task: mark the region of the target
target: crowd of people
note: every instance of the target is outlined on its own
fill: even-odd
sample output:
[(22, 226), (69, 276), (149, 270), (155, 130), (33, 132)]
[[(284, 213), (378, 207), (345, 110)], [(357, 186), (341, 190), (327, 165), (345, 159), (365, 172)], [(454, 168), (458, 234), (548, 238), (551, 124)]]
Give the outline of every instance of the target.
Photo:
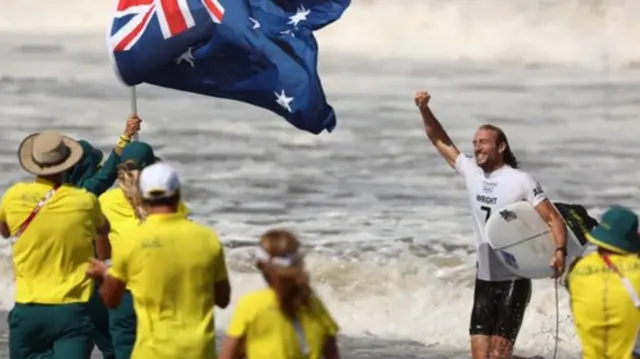
[[(181, 182), (174, 168), (159, 158), (148, 143), (132, 140), (140, 129), (141, 120), (135, 116), (128, 119), (124, 131), (105, 162), (102, 153), (85, 140), (75, 140), (51, 129), (27, 136), (18, 147), (18, 162), (35, 180), (16, 183), (6, 190), (0, 202), (0, 235), (11, 240), (15, 281), (15, 305), (8, 315), (10, 359), (87, 359), (96, 346), (105, 359), (205, 359), (218, 357), (215, 341), (214, 309), (229, 306), (231, 289), (222, 243), (213, 230), (190, 219), (189, 210), (182, 200)], [(640, 324), (640, 241), (637, 215), (626, 207), (612, 206), (598, 223), (581, 205), (551, 202), (536, 179), (521, 169), (504, 132), (494, 125), (482, 125), (473, 138), (474, 156), (466, 156), (459, 151), (429, 107), (430, 95), (422, 91), (414, 96), (428, 137), (448, 164), (466, 180), (478, 253), (474, 297), (469, 330), (473, 359), (510, 359), (532, 293), (531, 279), (516, 277), (491, 248), (483, 227), (492, 212), (518, 201), (529, 201), (550, 227), (557, 247), (548, 263), (557, 277), (565, 277), (584, 359), (632, 359)], [(311, 288), (299, 240), (288, 230), (270, 229), (260, 236), (255, 263), (267, 286), (241, 297), (229, 324), (219, 357), (223, 359), (339, 359), (337, 323)], [(567, 226), (590, 249), (573, 263), (567, 263)], [(482, 194), (489, 185), (494, 199), (489, 203)]]
[[(222, 243), (213, 230), (190, 219), (188, 208), (182, 200), (180, 179), (174, 168), (157, 157), (149, 143), (132, 140), (140, 129), (141, 119), (131, 116), (113, 151), (103, 163), (103, 153), (84, 140), (76, 140), (51, 129), (28, 135), (18, 147), (18, 161), (25, 171), (35, 176), (35, 180), (16, 183), (6, 190), (0, 202), (0, 235), (11, 240), (15, 286), (15, 305), (8, 315), (10, 359), (88, 359), (96, 346), (104, 359), (210, 359), (218, 357), (215, 338), (214, 309), (229, 306), (231, 290)], [(292, 232), (273, 228), (262, 235), (256, 255), (256, 266), (268, 285), (242, 297), (232, 317), (220, 355), (221, 359), (340, 358), (336, 340), (338, 326), (310, 286), (299, 241)]]

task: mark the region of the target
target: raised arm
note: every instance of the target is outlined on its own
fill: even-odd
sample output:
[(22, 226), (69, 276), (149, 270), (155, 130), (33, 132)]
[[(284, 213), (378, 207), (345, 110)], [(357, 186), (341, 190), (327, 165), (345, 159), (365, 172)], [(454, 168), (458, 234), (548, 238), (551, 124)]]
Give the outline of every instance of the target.
[(455, 167), (456, 160), (460, 152), (450, 138), (438, 120), (432, 112), (428, 105), (430, 98), (430, 94), (427, 92), (417, 92), (415, 96), (415, 102), (420, 111), (422, 118), (426, 134), (429, 139), (433, 144), (441, 155), (453, 169)]
[(119, 156), (121, 155), (122, 151), (127, 144), (130, 143), (133, 138), (140, 130), (142, 120), (136, 115), (131, 115), (127, 120), (124, 132), (122, 134), (119, 138), (118, 142), (116, 146), (113, 151)]

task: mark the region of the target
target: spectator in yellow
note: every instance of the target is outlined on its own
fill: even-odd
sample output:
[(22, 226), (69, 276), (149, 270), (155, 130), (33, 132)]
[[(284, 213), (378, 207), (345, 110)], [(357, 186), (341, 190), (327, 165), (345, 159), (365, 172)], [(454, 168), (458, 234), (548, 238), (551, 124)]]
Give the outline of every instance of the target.
[(640, 259), (640, 237), (638, 233), (638, 216), (625, 207), (614, 206), (604, 213), (600, 222), (587, 236), (588, 240), (597, 246), (597, 250), (577, 260), (570, 270), (568, 276), (568, 286), (570, 294), (571, 306), (578, 335), (582, 345), (583, 359), (631, 359), (640, 324)]
[(147, 218), (141, 225), (135, 224), (122, 229), (118, 251), (114, 253), (112, 267), (108, 268), (103, 262), (93, 260), (88, 274), (95, 278), (103, 278), (100, 294), (107, 307), (118, 307), (127, 287), (131, 290), (137, 323), (135, 344), (131, 355), (132, 359), (216, 359), (214, 312), (214, 305), (225, 309), (230, 299), (230, 289), (222, 244), (217, 236), (211, 229), (191, 221), (178, 211), (180, 200), (180, 183), (177, 173), (169, 165), (160, 162), (142, 169), (139, 178), (139, 189)]
[(87, 261), (94, 253), (93, 242), (95, 238), (98, 257), (102, 259), (109, 258), (108, 232), (110, 227), (101, 212), (97, 198), (85, 190), (64, 183), (64, 173), (75, 165), (83, 155), (82, 147), (75, 141), (55, 131), (49, 130), (27, 136), (20, 145), (18, 152), (19, 163), (24, 170), (36, 176), (35, 182), (21, 182), (13, 185), (5, 193), (0, 203), (0, 232), (5, 237), (13, 237), (12, 255), (15, 280), (15, 304), (9, 315), (9, 341), (10, 359), (42, 358), (69, 359), (89, 359), (93, 344), (91, 336), (92, 324), (88, 309), (88, 302), (93, 289), (93, 282), (86, 275)]
[(282, 230), (271, 230), (262, 235), (257, 253), (257, 265), (269, 287), (246, 295), (241, 298), (235, 310), (228, 328), (221, 354), (221, 359), (304, 359), (339, 359), (339, 354), (336, 341), (338, 327), (318, 297), (313, 293), (308, 281), (308, 275), (304, 270), (303, 257), (299, 252), (299, 241), (292, 233)]
[[(118, 170), (118, 186), (102, 194), (99, 198), (102, 210), (111, 224), (111, 232), (109, 236), (114, 256), (119, 253), (126, 227), (141, 223), (146, 219), (147, 213), (138, 186), (138, 180), (141, 170), (159, 161), (150, 145), (144, 142), (137, 141), (130, 143), (122, 150)], [(129, 359), (136, 339), (136, 320), (131, 293), (127, 290), (124, 294), (121, 304), (109, 311), (109, 329), (111, 336), (114, 354), (116, 359)], [(186, 217), (188, 213), (186, 206), (180, 200), (179, 211)]]

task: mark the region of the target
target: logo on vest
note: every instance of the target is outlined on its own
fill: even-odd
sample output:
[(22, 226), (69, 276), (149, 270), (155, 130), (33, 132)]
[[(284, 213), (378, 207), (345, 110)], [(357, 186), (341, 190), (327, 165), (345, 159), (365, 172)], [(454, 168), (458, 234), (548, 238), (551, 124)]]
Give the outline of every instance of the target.
[(538, 196), (544, 193), (542, 188), (540, 184), (537, 184), (533, 191), (534, 197), (537, 196)]
[(497, 185), (497, 183), (483, 181), (483, 192), (486, 193), (492, 193)]
[(516, 213), (508, 210), (503, 210), (499, 212), (500, 216), (507, 222), (509, 222), (518, 218)]
[(503, 250), (500, 250), (501, 253), (504, 260), (506, 264), (516, 269), (519, 269), (516, 259), (513, 255)]

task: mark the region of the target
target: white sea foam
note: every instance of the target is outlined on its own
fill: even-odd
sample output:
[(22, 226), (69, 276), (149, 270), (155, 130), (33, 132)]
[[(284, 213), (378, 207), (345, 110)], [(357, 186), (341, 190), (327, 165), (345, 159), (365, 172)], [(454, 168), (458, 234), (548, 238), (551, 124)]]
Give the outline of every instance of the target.
[[(372, 336), (390, 339), (408, 339), (429, 345), (441, 345), (447, 347), (465, 347), (472, 295), (473, 260), (434, 255), (428, 258), (418, 258), (405, 254), (391, 259), (382, 257), (370, 258), (365, 261), (315, 255), (310, 256), (308, 263), (315, 288), (339, 323), (343, 334), (354, 336)], [(552, 280), (535, 282), (533, 297), (525, 319), (518, 346), (520, 352), (536, 354), (549, 354), (553, 347), (555, 323), (555, 301)], [(241, 295), (264, 286), (261, 276), (250, 269), (250, 264), (245, 250), (239, 250), (230, 254), (230, 266), (234, 269), (231, 274), (233, 291), (232, 306), (226, 310), (217, 310), (217, 327), (222, 330), (226, 327), (235, 303)], [(560, 346), (561, 352), (575, 352), (578, 344), (569, 315), (568, 303), (564, 288), (560, 288)], [(10, 309), (12, 287), (9, 283), (10, 272), (0, 273), (0, 310)], [(8, 257), (0, 258), (1, 265), (8, 263)], [(569, 358), (574, 357), (562, 355), (558, 358)]]

